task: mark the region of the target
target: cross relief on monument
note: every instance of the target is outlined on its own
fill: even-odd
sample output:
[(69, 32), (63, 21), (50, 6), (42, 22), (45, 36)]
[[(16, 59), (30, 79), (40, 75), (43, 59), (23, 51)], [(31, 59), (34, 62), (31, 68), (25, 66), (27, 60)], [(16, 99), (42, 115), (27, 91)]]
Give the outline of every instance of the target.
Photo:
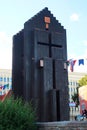
[[(55, 39), (53, 39), (53, 37), (52, 37), (52, 33), (50, 33), (48, 34), (48, 42), (43, 42), (42, 41), (40, 42), (40, 40), (39, 40), (39, 43), (37, 39), (37, 43), (38, 45), (42, 45), (43, 47), (46, 47), (47, 46), (49, 48), (49, 52), (48, 53), (49, 56), (47, 56), (54, 59), (55, 56), (53, 55), (53, 52), (52, 49), (54, 49), (54, 51), (58, 51), (57, 49), (59, 49), (60, 51), (62, 50), (63, 46), (60, 44), (62, 39), (61, 39), (61, 36), (62, 34), (57, 34), (59, 36), (60, 35), (60, 40), (55, 43)], [(62, 54), (61, 52), (60, 54)], [(60, 42), (60, 43), (59, 42)], [(56, 50), (55, 50), (56, 49)], [(62, 57), (61, 57), (62, 58)]]
[(61, 48), (62, 48), (62, 45), (52, 44), (51, 38), (51, 34), (49, 34), (49, 43), (39, 42), (38, 43), (38, 44), (48, 46), (49, 48), (49, 57), (53, 58), (52, 57), (52, 47)]

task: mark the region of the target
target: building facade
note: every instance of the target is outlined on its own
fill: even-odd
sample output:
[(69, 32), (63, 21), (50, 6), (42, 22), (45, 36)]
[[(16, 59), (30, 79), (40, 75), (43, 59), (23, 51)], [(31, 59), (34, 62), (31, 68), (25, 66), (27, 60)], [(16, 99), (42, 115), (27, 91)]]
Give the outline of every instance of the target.
[(76, 106), (74, 102), (73, 104), (72, 95), (74, 95), (74, 93), (77, 93), (78, 83), (79, 80), (86, 75), (87, 75), (87, 73), (73, 72), (68, 72), (68, 80), (69, 86), (68, 84), (69, 88), (69, 99), (70, 113), (70, 120), (74, 120), (74, 117), (79, 114), (80, 114), (80, 107), (79, 105), (76, 109), (75, 105)]
[(73, 72), (68, 72), (68, 76), (69, 90), (69, 101), (72, 102), (72, 94), (73, 96), (75, 92), (76, 93), (77, 92), (78, 82), (80, 79), (86, 75), (87, 75), (87, 73)]
[[(6, 91), (9, 91), (10, 89), (12, 89), (12, 70), (9, 70), (9, 69), (0, 69), (0, 95), (4, 95)], [(3, 89), (3, 88), (5, 88)], [(2, 91), (3, 90), (3, 91)]]

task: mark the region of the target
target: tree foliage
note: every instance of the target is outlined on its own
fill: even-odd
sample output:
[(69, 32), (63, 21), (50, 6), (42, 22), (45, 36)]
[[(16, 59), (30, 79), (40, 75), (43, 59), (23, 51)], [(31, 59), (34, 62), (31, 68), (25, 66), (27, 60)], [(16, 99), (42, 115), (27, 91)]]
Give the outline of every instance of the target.
[(79, 80), (79, 85), (80, 87), (86, 85), (87, 85), (87, 75), (84, 76), (84, 77)]
[(78, 107), (79, 103), (79, 100), (78, 91), (72, 95), (72, 100), (76, 103), (76, 107)]
[(23, 99), (17, 98), (16, 100), (12, 97), (10, 98), (9, 98), (5, 100), (3, 101), (5, 102), (0, 102), (0, 130), (35, 130), (36, 128), (36, 124), (35, 126), (36, 119), (35, 112), (32, 107), (32, 104), (30, 103), (25, 103), (21, 100)]

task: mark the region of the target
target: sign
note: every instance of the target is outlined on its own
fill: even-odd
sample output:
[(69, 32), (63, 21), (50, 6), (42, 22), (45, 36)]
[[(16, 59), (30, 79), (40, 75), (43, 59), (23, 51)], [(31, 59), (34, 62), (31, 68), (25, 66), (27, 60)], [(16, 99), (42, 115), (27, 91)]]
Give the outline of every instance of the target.
[(69, 104), (70, 107), (75, 107), (77, 105), (73, 102), (72, 102), (70, 103)]

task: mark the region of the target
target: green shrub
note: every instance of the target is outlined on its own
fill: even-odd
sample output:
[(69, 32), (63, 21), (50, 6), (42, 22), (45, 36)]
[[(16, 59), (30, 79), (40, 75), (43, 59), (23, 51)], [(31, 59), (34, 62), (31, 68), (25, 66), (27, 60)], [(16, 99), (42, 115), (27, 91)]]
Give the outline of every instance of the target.
[(36, 119), (35, 116), (35, 111), (34, 111), (31, 103), (25, 103), (22, 101), (23, 100), (19, 98), (15, 99), (12, 97), (10, 98), (9, 98), (2, 102), (0, 102), (0, 130), (34, 130), (36, 129), (35, 120)]

